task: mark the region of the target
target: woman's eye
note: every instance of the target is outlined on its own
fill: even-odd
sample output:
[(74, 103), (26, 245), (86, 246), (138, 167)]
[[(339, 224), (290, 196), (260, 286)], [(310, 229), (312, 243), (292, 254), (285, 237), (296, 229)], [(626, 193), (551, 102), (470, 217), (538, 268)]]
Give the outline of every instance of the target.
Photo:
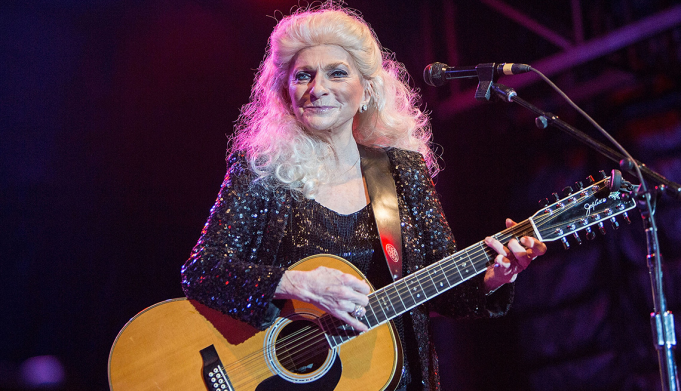
[(294, 80), (298, 81), (302, 81), (309, 80), (311, 77), (309, 73), (305, 72), (299, 72), (294, 75)]
[(349, 74), (344, 70), (333, 70), (330, 75), (333, 77), (345, 77)]

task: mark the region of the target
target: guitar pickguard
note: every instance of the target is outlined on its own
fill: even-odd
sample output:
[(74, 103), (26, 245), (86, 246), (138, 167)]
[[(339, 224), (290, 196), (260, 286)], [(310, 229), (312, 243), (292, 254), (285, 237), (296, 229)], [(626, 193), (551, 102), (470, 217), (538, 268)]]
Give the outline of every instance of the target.
[(256, 387), (256, 391), (267, 391), (271, 390), (292, 391), (330, 391), (335, 389), (339, 382), (342, 374), (342, 366), (340, 356), (335, 356), (335, 360), (327, 372), (320, 378), (314, 381), (305, 383), (292, 383), (278, 376), (273, 376), (263, 381)]

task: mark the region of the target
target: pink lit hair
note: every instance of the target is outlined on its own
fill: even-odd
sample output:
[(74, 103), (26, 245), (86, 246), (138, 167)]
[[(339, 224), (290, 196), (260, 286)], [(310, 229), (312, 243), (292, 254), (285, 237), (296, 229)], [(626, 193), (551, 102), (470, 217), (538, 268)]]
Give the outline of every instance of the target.
[(328, 1), (319, 6), (301, 9), (279, 21), (269, 39), (268, 49), (256, 75), (249, 103), (242, 107), (231, 146), (231, 151), (245, 151), (250, 165), (266, 186), (283, 186), (312, 199), (317, 186), (330, 178), (322, 162), (335, 154), (327, 142), (308, 133), (295, 118), (287, 92), (289, 65), (299, 51), (305, 48), (322, 44), (338, 45), (347, 51), (354, 60), (371, 95), (369, 107), (365, 112), (357, 115), (353, 127), (353, 135), (359, 144), (380, 147), (395, 147), (420, 152), (424, 157), (433, 177), (440, 170), (430, 146), (431, 131), (428, 117), (417, 107), (420, 97), (408, 84), (408, 74), (403, 65), (395, 60), (393, 55), (383, 50), (375, 34), (359, 14), (333, 1)]

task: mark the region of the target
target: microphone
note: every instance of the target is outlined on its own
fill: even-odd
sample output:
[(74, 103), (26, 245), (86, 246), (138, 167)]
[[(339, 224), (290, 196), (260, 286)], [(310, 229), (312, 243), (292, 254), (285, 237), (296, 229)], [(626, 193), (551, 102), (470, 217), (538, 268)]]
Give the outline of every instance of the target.
[(462, 78), (478, 78), (478, 69), (482, 67), (488, 68), (491, 67), (495, 75), (514, 75), (530, 71), (530, 66), (526, 64), (506, 63), (496, 64), (492, 63), (488, 64), (479, 64), (475, 66), (451, 67), (443, 63), (436, 62), (427, 66), (424, 70), (423, 74), (425, 82), (431, 86), (437, 87), (443, 85), (448, 80)]

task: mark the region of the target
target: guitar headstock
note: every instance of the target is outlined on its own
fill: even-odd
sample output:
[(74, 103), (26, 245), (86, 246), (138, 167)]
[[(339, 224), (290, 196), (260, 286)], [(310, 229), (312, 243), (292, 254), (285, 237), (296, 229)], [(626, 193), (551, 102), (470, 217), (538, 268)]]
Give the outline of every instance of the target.
[[(580, 245), (579, 231), (585, 230), (587, 239), (592, 240), (595, 236), (594, 228), (605, 234), (604, 221), (609, 220), (615, 230), (619, 225), (615, 217), (622, 214), (626, 222), (630, 223), (626, 212), (636, 207), (636, 201), (630, 192), (634, 189), (634, 185), (622, 180), (618, 173), (613, 175), (619, 190), (610, 190), (612, 177), (603, 175), (604, 179), (586, 186), (578, 182), (578, 190), (574, 191), (570, 188), (566, 188), (569, 193), (566, 197), (561, 199), (554, 193), (557, 201), (541, 209), (529, 219), (539, 240), (546, 242), (560, 240), (566, 249), (570, 247), (566, 237), (571, 234)], [(589, 177), (592, 183), (593, 179)]]

